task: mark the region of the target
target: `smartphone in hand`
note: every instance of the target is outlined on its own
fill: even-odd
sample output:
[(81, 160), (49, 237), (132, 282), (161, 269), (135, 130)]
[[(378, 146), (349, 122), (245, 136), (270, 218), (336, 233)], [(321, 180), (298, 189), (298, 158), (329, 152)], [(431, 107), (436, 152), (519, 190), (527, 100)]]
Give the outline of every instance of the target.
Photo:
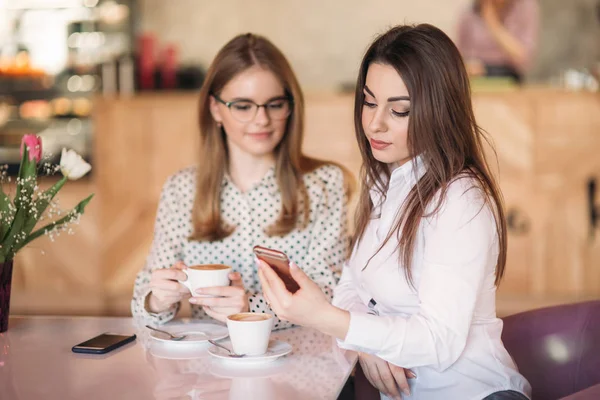
[(257, 258), (265, 262), (270, 265), (284, 283), (288, 292), (294, 293), (301, 288), (291, 275), (289, 263), (289, 259), (286, 254), (280, 251), (260, 246), (255, 246), (253, 250)]

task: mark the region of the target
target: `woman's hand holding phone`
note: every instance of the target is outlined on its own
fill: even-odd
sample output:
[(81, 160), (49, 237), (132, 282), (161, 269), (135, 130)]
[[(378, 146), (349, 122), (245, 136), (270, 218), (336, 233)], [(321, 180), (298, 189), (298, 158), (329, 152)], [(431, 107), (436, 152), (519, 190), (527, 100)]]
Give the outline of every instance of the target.
[(347, 311), (334, 307), (318, 285), (314, 282), (294, 263), (290, 263), (290, 275), (300, 287), (295, 293), (291, 293), (278, 275), (266, 262), (259, 260), (259, 277), (265, 298), (279, 318), (300, 325), (314, 328), (340, 339), (344, 339), (348, 331), (350, 316)]

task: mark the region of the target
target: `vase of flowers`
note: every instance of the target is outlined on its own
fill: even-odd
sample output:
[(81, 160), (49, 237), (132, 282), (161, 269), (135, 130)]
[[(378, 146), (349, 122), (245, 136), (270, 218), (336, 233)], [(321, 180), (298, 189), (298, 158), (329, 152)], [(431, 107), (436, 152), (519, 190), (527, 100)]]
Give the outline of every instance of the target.
[(90, 171), (92, 167), (72, 150), (63, 149), (60, 162), (61, 179), (48, 189), (43, 192), (38, 185), (38, 170), (41, 166), (42, 156), (42, 141), (37, 135), (24, 135), (21, 144), (21, 161), (18, 176), (15, 181), (16, 189), (12, 200), (9, 192), (5, 190), (4, 184), (7, 180), (6, 171), (2, 171), (2, 178), (0, 182), (0, 332), (5, 332), (8, 328), (8, 320), (10, 301), (12, 274), (14, 258), (18, 251), (34, 240), (43, 235), (50, 235), (64, 229), (70, 224), (78, 222), (93, 194), (83, 200), (64, 215), (54, 210), (53, 201), (56, 195), (68, 180), (78, 179)]

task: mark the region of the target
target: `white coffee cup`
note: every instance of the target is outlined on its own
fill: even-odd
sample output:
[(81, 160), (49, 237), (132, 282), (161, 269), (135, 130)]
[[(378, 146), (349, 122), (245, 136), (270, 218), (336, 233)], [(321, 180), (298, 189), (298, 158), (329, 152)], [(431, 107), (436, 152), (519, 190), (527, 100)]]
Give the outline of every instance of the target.
[(233, 314), (227, 317), (227, 325), (232, 346), (235, 353), (253, 356), (261, 355), (266, 353), (273, 324), (273, 316), (265, 313), (258, 313), (246, 312), (242, 313)]
[(229, 277), (229, 273), (233, 270), (230, 266), (219, 264), (204, 264), (202, 265), (198, 265), (190, 266), (186, 269), (182, 270), (187, 276), (187, 280), (180, 282), (190, 290), (192, 296), (201, 297), (213, 297), (210, 295), (201, 295), (195, 292), (197, 289), (210, 287), (225, 286), (229, 286), (230, 282)]

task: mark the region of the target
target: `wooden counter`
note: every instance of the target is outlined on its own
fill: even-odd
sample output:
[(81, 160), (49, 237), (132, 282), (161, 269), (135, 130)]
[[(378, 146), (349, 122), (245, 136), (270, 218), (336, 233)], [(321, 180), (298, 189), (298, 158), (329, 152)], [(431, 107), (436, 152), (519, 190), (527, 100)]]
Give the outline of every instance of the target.
[[(13, 289), (12, 312), (25, 314), (44, 313), (61, 314), (128, 315), (134, 277), (143, 264), (151, 241), (155, 213), (161, 187), (166, 177), (181, 168), (194, 164), (198, 145), (196, 125), (197, 94), (146, 94), (128, 99), (98, 99), (95, 104), (95, 136), (94, 175), (91, 180), (66, 187), (59, 196), (75, 201), (93, 189), (96, 194), (75, 236), (63, 237), (51, 244), (43, 239), (17, 256)], [(499, 291), (499, 313), (503, 315), (543, 305), (600, 297), (600, 230), (591, 226), (587, 186), (591, 179), (600, 178), (600, 99), (599, 94), (563, 92), (539, 88), (498, 93), (475, 93), (474, 104), (478, 123), (488, 132), (498, 154), (495, 170), (499, 175), (509, 217), (509, 255), (506, 278)], [(305, 152), (313, 156), (338, 161), (357, 174), (361, 164), (353, 132), (353, 99), (350, 95), (312, 94), (307, 96)], [(600, 193), (596, 206), (600, 212)]]

